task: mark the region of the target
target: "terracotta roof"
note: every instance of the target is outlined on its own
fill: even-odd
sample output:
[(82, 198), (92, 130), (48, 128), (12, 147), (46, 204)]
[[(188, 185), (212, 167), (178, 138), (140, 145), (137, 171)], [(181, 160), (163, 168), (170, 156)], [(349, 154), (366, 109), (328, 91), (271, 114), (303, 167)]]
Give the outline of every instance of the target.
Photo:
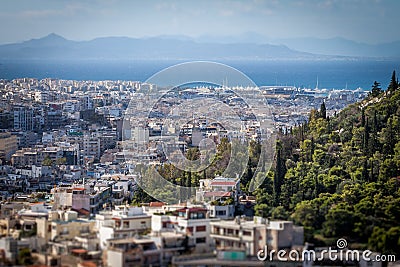
[(80, 191), (85, 190), (85, 188), (80, 188), (76, 187), (78, 188), (74, 188), (71, 190)]
[(34, 202), (36, 203), (31, 203), (28, 205), (32, 206), (42, 204), (44, 204), (44, 202)]
[(149, 206), (152, 207), (161, 207), (165, 205), (165, 203), (163, 202), (150, 202)]
[(236, 182), (232, 181), (212, 181), (211, 184), (211, 186), (235, 186), (236, 184)]
[(79, 209), (70, 209), (77, 212), (79, 213), (77, 214), (86, 215), (90, 215), (90, 211), (87, 210), (83, 208)]
[(83, 249), (72, 249), (71, 252), (77, 254), (83, 254), (87, 253), (87, 250)]
[(204, 193), (204, 197), (230, 197), (232, 193), (231, 192), (217, 191), (214, 191), (210, 192), (206, 192)]
[(185, 207), (185, 208), (175, 210), (178, 212), (186, 212), (186, 210), (189, 210), (189, 212), (206, 211), (208, 210), (203, 208), (199, 208), (193, 207), (195, 208), (189, 208)]
[(91, 261), (85, 261), (78, 264), (81, 266), (84, 267), (97, 267), (97, 264)]

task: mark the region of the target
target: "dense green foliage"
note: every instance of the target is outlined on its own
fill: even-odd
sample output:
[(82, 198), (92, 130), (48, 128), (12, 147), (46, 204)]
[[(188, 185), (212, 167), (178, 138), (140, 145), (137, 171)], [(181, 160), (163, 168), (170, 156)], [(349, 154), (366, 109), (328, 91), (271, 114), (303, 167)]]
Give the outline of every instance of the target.
[(256, 191), (258, 203), (256, 207), (256, 214), (276, 218), (291, 219), (306, 228), (306, 240), (320, 244), (345, 236), (354, 244), (385, 253), (400, 253), (400, 89), (394, 72), (388, 89), (384, 93), (379, 87), (379, 83), (375, 82), (371, 93), (364, 101), (349, 106), (332, 118), (326, 116), (325, 104), (319, 111), (313, 110), (307, 123), (286, 131), (281, 131), (276, 162), (273, 174), (268, 174), (274, 179), (267, 179), (261, 188)]

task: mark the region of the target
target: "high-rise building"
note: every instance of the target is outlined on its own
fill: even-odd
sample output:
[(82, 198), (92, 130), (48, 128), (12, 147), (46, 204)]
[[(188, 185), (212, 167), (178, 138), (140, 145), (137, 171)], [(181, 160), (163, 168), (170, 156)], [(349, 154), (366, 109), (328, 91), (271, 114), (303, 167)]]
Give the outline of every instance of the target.
[(84, 156), (88, 156), (92, 157), (96, 159), (100, 159), (101, 153), (101, 147), (100, 138), (97, 136), (93, 134), (94, 135), (86, 135), (85, 134), (83, 143), (84, 151)]
[(32, 131), (34, 127), (34, 119), (33, 121), (34, 114), (33, 109), (32, 109), (25, 107), (15, 107), (14, 110), (14, 129), (25, 131)]
[(11, 133), (5, 132), (0, 132), (0, 159), (3, 160), (9, 161), (11, 158), (12, 154), (16, 152), (17, 148), (17, 137), (14, 135), (9, 134)]

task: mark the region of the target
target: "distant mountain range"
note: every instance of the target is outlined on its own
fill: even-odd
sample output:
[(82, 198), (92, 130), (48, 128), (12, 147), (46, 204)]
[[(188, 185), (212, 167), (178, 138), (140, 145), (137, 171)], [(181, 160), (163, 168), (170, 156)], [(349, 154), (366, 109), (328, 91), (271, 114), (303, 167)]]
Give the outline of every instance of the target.
[(193, 40), (166, 36), (146, 38), (110, 37), (97, 38), (89, 41), (71, 41), (53, 33), (45, 37), (38, 39), (34, 39), (20, 43), (0, 45), (0, 59), (195, 59), (199, 60), (224, 59), (260, 59), (283, 58), (309, 58), (314, 56), (310, 54), (293, 50), (283, 45), (257, 44), (248, 44), (238, 43), (232, 44), (210, 43), (201, 43)]
[(20, 43), (0, 45), (0, 59), (89, 59), (167, 59), (190, 60), (218, 60), (235, 59), (239, 60), (246, 59), (258, 60), (273, 59), (324, 59), (343, 56), (372, 57), (400, 57), (400, 42), (378, 45), (368, 45), (338, 38), (324, 40), (312, 38), (276, 40), (270, 40), (273, 44), (263, 43), (262, 37), (255, 34), (249, 34), (235, 38), (222, 37), (218, 39), (209, 36), (196, 39), (184, 36), (163, 36), (144, 38), (112, 37), (97, 38), (89, 41), (72, 41), (53, 33), (42, 38), (34, 39)]
[(254, 32), (247, 32), (240, 35), (234, 36), (220, 36), (206, 35), (194, 40), (201, 42), (204, 41), (208, 42), (225, 43), (235, 42), (236, 43), (253, 43), (257, 44), (266, 43), (278, 45), (284, 45), (291, 49), (309, 53), (323, 55), (359, 57), (393, 57), (400, 58), (400, 41), (375, 44), (368, 44), (339, 37), (325, 39), (310, 37), (302, 38), (273, 39)]
[(277, 40), (274, 42), (283, 44), (292, 49), (316, 54), (333, 55), (364, 57), (393, 57), (400, 58), (400, 41), (378, 44), (366, 44), (338, 37), (329, 39), (307, 38), (298, 38)]

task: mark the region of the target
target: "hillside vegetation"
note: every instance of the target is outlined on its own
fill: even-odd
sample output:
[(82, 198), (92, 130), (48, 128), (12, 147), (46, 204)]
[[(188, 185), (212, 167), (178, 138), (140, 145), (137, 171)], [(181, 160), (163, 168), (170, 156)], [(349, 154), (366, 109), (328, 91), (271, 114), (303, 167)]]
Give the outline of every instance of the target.
[(267, 175), (270, 177), (256, 193), (258, 202), (256, 209), (256, 214), (278, 219), (290, 219), (305, 227), (306, 240), (321, 245), (332, 245), (337, 238), (347, 238), (352, 247), (365, 248), (385, 253), (400, 253), (400, 90), (394, 71), (387, 91), (381, 90), (379, 83), (375, 82), (372, 91), (366, 99), (359, 103), (352, 104), (331, 118), (327, 117), (324, 103), (319, 110), (311, 110), (308, 123), (280, 131), (275, 168)]

